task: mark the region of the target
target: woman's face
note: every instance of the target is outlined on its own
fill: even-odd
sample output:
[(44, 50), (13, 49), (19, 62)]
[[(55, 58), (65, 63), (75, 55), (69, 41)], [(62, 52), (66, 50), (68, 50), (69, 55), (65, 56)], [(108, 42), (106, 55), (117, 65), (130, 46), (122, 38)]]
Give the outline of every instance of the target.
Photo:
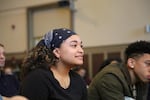
[(134, 69), (133, 69), (136, 74), (140, 79), (141, 80), (144, 82), (146, 82), (150, 81), (150, 54), (144, 54), (144, 55), (134, 60), (133, 67), (134, 65)]
[(77, 65), (81, 65), (83, 64), (83, 60), (84, 52), (82, 46), (82, 42), (79, 36), (77, 35), (73, 35), (71, 36), (67, 39), (64, 41), (63, 42), (60, 47), (61, 48), (57, 48), (54, 50), (57, 50), (57, 55), (56, 55), (62, 63), (70, 66), (71, 64), (71, 66), (74, 65), (72, 66)]

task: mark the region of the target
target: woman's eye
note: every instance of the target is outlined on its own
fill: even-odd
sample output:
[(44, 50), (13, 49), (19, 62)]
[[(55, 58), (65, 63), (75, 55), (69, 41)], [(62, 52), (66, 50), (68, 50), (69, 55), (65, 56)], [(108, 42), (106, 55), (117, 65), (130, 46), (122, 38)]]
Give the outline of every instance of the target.
[(78, 46), (75, 44), (70, 45), (73, 47), (74, 47)]

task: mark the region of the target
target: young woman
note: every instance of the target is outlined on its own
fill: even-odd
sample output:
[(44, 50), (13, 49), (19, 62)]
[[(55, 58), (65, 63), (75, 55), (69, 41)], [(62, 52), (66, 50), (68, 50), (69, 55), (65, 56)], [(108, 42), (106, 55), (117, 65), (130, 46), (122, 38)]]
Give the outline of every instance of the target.
[(21, 95), (25, 96), (26, 97), (30, 100), (87, 100), (87, 94), (86, 85), (82, 78), (76, 73), (70, 70), (74, 67), (83, 64), (83, 58), (84, 52), (82, 46), (82, 42), (80, 38), (77, 34), (72, 31), (68, 29), (55, 29), (45, 34), (44, 38), (37, 44), (37, 45), (29, 54), (27, 58), (24, 60), (23, 67), (23, 81), (21, 91)]

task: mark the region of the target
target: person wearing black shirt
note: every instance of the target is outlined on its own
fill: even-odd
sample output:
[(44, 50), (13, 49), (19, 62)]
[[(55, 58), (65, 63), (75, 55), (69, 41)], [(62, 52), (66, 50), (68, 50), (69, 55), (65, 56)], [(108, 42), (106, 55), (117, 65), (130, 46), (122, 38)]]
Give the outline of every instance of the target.
[(82, 42), (79, 36), (71, 30), (67, 29), (59, 28), (61, 29), (55, 29), (51, 31), (50, 31), (46, 34), (45, 35), (42, 40), (40, 40), (36, 47), (31, 50), (28, 55), (25, 59), (23, 63), (22, 70), (22, 78), (23, 80), (20, 93), (24, 96), (28, 98), (30, 100), (87, 100), (87, 92), (86, 85), (83, 79), (76, 73), (70, 69), (78, 65), (82, 65), (83, 63), (83, 58), (84, 52), (82, 46)]

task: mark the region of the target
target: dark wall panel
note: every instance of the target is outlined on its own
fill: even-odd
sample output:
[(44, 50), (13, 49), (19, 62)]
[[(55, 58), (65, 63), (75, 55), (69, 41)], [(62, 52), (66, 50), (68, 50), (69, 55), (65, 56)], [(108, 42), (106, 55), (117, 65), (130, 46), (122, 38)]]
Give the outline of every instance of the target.
[(102, 62), (104, 61), (104, 54), (102, 53), (94, 53), (96, 54), (92, 54), (92, 63), (93, 69), (92, 67), (93, 73), (93, 77), (96, 75)]

